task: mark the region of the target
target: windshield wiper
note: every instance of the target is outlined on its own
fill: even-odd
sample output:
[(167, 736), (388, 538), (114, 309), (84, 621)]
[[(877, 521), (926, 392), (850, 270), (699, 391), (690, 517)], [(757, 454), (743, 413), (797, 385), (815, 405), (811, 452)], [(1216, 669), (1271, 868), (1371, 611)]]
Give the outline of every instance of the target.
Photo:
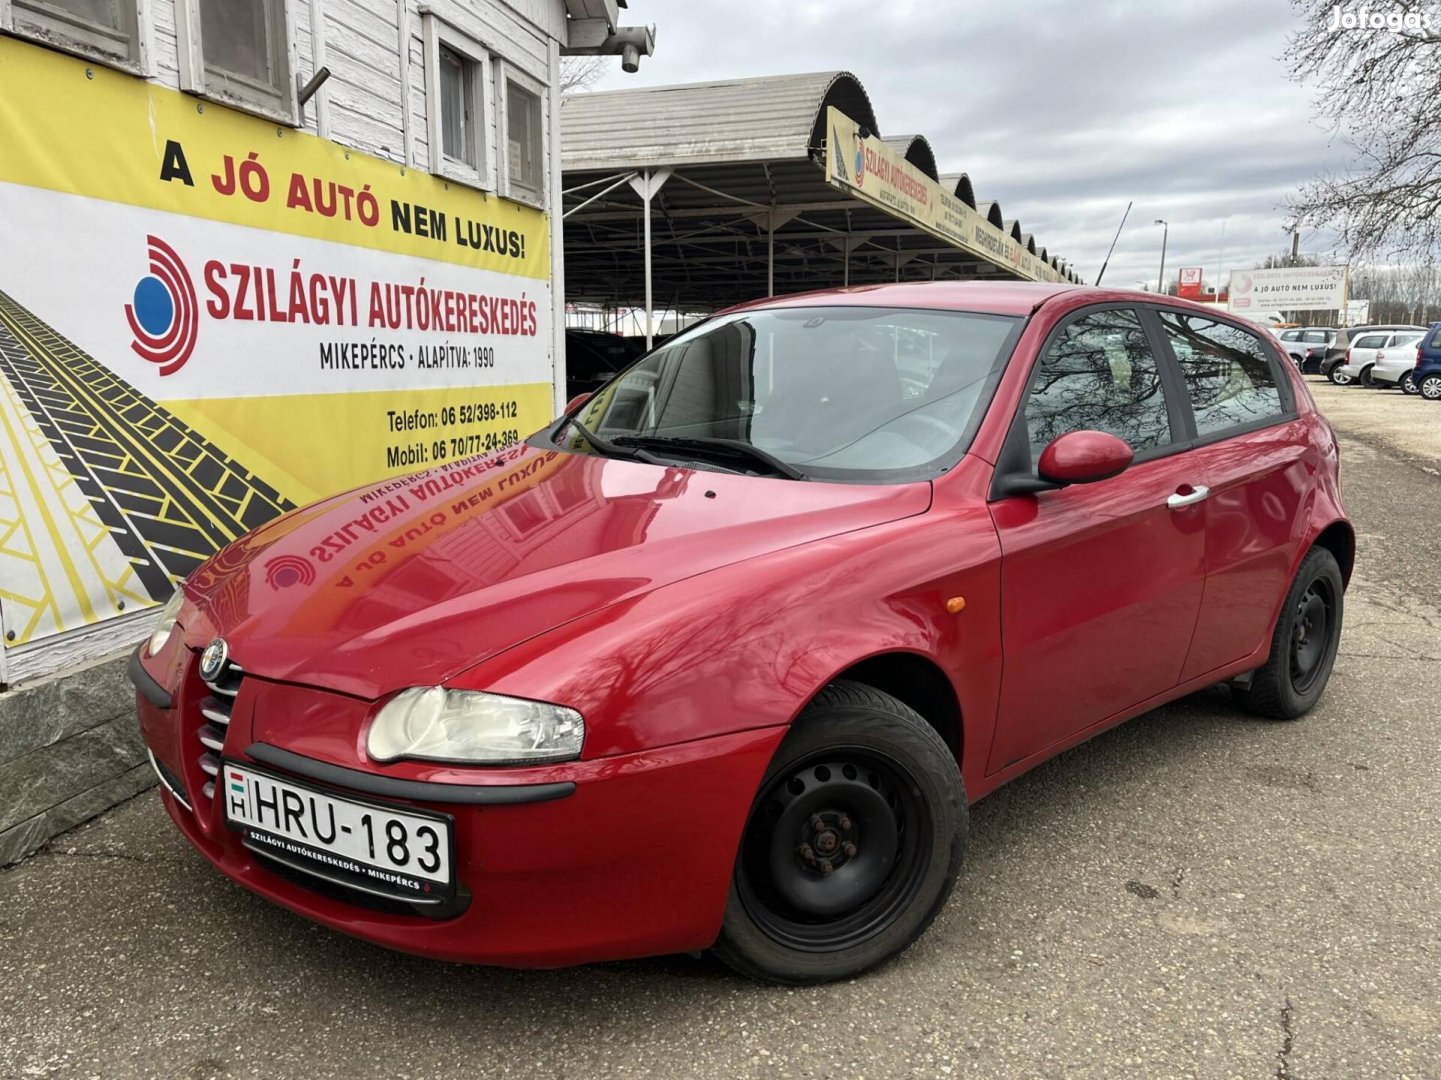
[(595, 434), (572, 416), (567, 421), (568, 426), (572, 427), (595, 449), (604, 455), (642, 461), (647, 463), (664, 466), (668, 463), (638, 447), (623, 446)]
[(810, 478), (787, 462), (752, 444), (738, 440), (716, 437), (691, 437), (648, 435), (625, 435), (615, 438), (615, 444), (622, 449), (645, 446), (651, 446), (661, 449), (688, 450), (700, 453), (711, 453), (733, 458), (742, 457), (761, 464), (773, 472), (792, 480), (806, 480)]

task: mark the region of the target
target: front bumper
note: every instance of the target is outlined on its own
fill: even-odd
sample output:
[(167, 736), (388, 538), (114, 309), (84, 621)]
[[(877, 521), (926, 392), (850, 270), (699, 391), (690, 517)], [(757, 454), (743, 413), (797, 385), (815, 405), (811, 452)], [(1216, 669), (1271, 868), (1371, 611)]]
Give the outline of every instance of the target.
[[(546, 967), (694, 950), (710, 946), (719, 932), (740, 835), (762, 775), (785, 729), (774, 726), (625, 755), (547, 767), (537, 783), (533, 770), (477, 769), (467, 785), (406, 780), (401, 788), (349, 782), (344, 768), (253, 739), (240, 706), (225, 740), (225, 759), (260, 764), (310, 787), (453, 815), (458, 901), (441, 913), (385, 902), (294, 872), (247, 848), (240, 833), (226, 826), (220, 801), (203, 795), (172, 747), (184, 744), (187, 696), (182, 688), (172, 709), (162, 709), (143, 693), (136, 696), (141, 727), (164, 780), (162, 799), (171, 818), (197, 850), (237, 883), (315, 922), (387, 947), (444, 960), (521, 967)], [(376, 770), (357, 770), (352, 776), (390, 782)]]

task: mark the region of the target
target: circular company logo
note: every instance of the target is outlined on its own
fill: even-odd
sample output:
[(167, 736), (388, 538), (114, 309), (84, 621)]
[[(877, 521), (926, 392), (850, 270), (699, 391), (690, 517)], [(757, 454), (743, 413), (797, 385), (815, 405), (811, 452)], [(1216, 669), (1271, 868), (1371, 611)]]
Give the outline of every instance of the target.
[(202, 679), (208, 682), (214, 682), (223, 672), (228, 659), (228, 646), (223, 638), (216, 638), (209, 643), (201, 655), (199, 667), (199, 673)]
[(194, 350), (198, 326), (198, 302), (191, 277), (176, 252), (158, 237), (151, 235), (147, 237), (151, 272), (137, 283), (131, 303), (125, 305), (125, 313), (134, 338), (131, 349), (144, 360), (160, 365), (159, 375), (171, 375), (186, 363)]
[(315, 579), (315, 570), (307, 558), (293, 555), (281, 555), (265, 563), (265, 575), (268, 585), (276, 591), (298, 585), (312, 585)]

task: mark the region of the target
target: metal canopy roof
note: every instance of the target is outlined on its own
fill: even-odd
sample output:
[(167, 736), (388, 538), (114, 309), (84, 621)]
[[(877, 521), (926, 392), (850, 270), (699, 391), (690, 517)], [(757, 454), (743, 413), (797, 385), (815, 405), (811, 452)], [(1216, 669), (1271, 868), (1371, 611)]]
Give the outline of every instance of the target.
[[(861, 83), (848, 72), (824, 72), (573, 95), (564, 100), (561, 115), (565, 208), (564, 236), (566, 300), (639, 307), (646, 293), (644, 189), (653, 192), (650, 220), (655, 307), (710, 311), (743, 300), (810, 289), (908, 280), (1006, 278), (1012, 274), (826, 183), (822, 157), (826, 108), (833, 105), (879, 136), (873, 108)], [(936, 179), (935, 154), (924, 136), (894, 136), (884, 141), (919, 169)], [(967, 203), (975, 202), (970, 179), (964, 173), (941, 181)]]

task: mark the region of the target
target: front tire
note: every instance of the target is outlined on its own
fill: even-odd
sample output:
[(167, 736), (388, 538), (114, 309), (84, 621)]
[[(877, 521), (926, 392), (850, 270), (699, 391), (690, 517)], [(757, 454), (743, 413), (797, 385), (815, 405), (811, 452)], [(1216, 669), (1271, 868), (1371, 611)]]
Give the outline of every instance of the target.
[(1344, 614), (1344, 585), (1339, 565), (1330, 551), (1314, 546), (1300, 565), (1288, 592), (1273, 632), (1270, 655), (1265, 665), (1253, 673), (1249, 686), (1237, 690), (1239, 700), (1249, 711), (1270, 719), (1285, 720), (1296, 719), (1312, 709), (1321, 696), (1334, 665)]
[(899, 954), (918, 938), (943, 906), (958, 875), (968, 835), (968, 805), (956, 759), (939, 735), (919, 714), (891, 696), (859, 683), (838, 680), (822, 690), (795, 722), (762, 781), (738, 853), (722, 929), (713, 953), (736, 971), (762, 981), (793, 985), (825, 982), (857, 975)]

